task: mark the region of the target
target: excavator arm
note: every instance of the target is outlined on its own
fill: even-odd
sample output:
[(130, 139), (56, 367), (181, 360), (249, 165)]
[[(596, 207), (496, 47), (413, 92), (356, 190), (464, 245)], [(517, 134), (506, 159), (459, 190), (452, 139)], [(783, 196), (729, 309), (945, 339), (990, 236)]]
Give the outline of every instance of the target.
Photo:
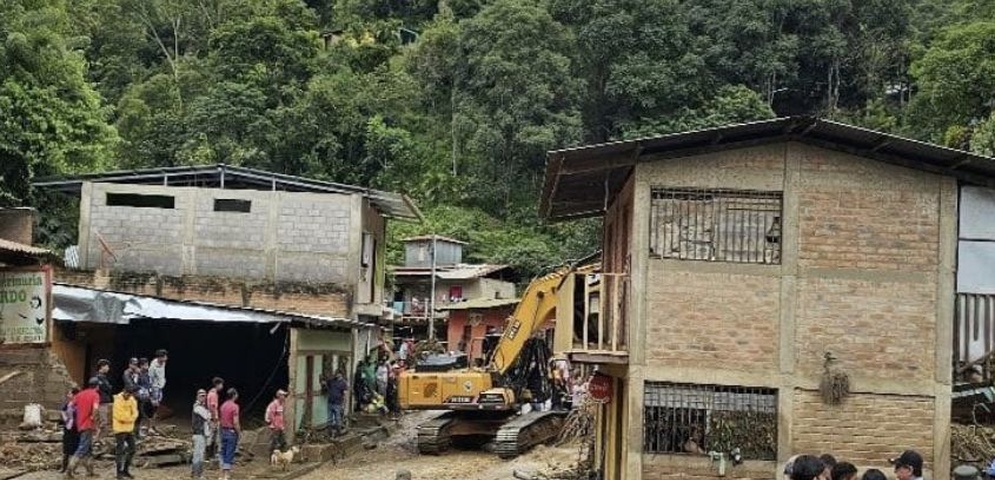
[(522, 298), (509, 320), (506, 328), (494, 351), (490, 363), (491, 369), (503, 375), (508, 371), (521, 353), (526, 341), (542, 328), (555, 315), (557, 303), (557, 292), (567, 275), (575, 269), (564, 268), (540, 278), (531, 282), (524, 293)]

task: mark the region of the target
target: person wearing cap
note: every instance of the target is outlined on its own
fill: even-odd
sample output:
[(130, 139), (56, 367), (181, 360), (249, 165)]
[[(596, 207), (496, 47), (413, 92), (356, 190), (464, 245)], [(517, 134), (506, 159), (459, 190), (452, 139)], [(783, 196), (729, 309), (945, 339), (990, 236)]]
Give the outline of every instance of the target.
[(131, 384), (114, 397), (113, 401), (112, 418), (113, 431), (116, 443), (116, 454), (115, 459), (117, 479), (128, 479), (133, 478), (129, 471), (132, 459), (136, 450), (134, 429), (139, 414), (137, 402), (134, 395), (137, 391), (137, 386)]
[(95, 442), (99, 441), (101, 433), (107, 430), (110, 425), (111, 417), (110, 407), (113, 401), (113, 387), (109, 379), (110, 361), (106, 359), (100, 359), (97, 363), (97, 370), (94, 377), (98, 380), (98, 390), (100, 397), (100, 406), (98, 412), (98, 427), (93, 438)]
[(264, 418), (269, 427), (271, 436), (270, 447), (270, 453), (278, 450), (282, 452), (286, 447), (284, 409), (287, 392), (280, 388), (276, 393), (274, 398), (267, 407)]
[(77, 448), (69, 462), (65, 474), (66, 478), (73, 478), (78, 465), (83, 465), (89, 475), (93, 475), (92, 457), (93, 441), (99, 427), (98, 418), (98, 413), (100, 405), (100, 396), (98, 389), (100, 382), (97, 377), (92, 377), (88, 382), (87, 387), (74, 396), (73, 402), (76, 408), (75, 419), (76, 428), (79, 433), (79, 440)]
[(222, 480), (228, 480), (234, 465), (235, 456), (241, 432), (240, 419), (240, 409), (237, 403), (239, 395), (238, 391), (234, 388), (229, 388), (227, 391), (228, 400), (223, 403), (219, 410), (220, 442), (221, 467), (223, 474)]
[(192, 412), (192, 441), (193, 445), (191, 478), (196, 479), (202, 479), (204, 476), (206, 447), (207, 439), (211, 434), (211, 425), (212, 415), (206, 404), (207, 391), (203, 389), (197, 390), (195, 401)]
[(899, 457), (889, 460), (894, 467), (895, 475), (898, 480), (922, 480), (923, 476), (923, 458), (916, 450), (905, 450)]

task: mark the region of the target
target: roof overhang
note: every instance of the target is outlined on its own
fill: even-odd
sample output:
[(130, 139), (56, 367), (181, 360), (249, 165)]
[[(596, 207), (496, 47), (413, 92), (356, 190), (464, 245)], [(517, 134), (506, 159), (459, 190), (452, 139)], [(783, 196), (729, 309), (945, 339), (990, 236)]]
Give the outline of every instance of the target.
[(35, 247), (4, 239), (0, 239), (0, 264), (15, 266), (26, 266), (43, 264), (53, 257), (53, 253), (49, 250), (43, 248)]
[(286, 323), (311, 327), (345, 330), (360, 328), (372, 328), (372, 324), (344, 318), (323, 316), (197, 301), (177, 300), (128, 293), (109, 291), (57, 283), (53, 287), (54, 306), (51, 318), (62, 321), (127, 324), (136, 319), (252, 323)]
[(410, 198), (402, 194), (314, 179), (225, 164), (212, 165), (167, 167), (109, 172), (63, 177), (38, 178), (33, 183), (33, 187), (68, 193), (79, 193), (84, 182), (160, 185), (165, 186), (185, 186), (209, 188), (248, 188), (258, 190), (348, 194), (358, 194), (367, 198), (374, 207), (387, 217), (420, 222), (423, 218), (421, 212)]
[(617, 142), (549, 151), (539, 213), (548, 222), (602, 215), (612, 197), (623, 187), (637, 164), (641, 163), (706, 154), (726, 150), (776, 143), (795, 141), (940, 175), (951, 176), (968, 183), (995, 188), (995, 159), (971, 153), (833, 121), (811, 117), (785, 117), (775, 119)]

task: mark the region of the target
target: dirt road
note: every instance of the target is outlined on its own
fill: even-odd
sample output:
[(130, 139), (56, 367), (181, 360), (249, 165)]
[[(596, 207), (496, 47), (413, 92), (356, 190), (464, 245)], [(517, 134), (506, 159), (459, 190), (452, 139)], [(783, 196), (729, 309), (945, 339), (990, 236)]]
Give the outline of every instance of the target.
[(427, 416), (421, 414), (410, 414), (403, 417), (397, 432), (375, 448), (334, 464), (330, 463), (300, 479), (308, 480), (393, 480), (397, 471), (402, 469), (410, 471), (413, 479), (450, 480), (511, 480), (515, 471), (552, 473), (557, 470), (569, 469), (576, 461), (578, 456), (578, 448), (567, 448), (539, 446), (528, 453), (513, 460), (502, 460), (492, 453), (481, 451), (451, 451), (439, 456), (418, 455), (414, 441), (415, 425)]

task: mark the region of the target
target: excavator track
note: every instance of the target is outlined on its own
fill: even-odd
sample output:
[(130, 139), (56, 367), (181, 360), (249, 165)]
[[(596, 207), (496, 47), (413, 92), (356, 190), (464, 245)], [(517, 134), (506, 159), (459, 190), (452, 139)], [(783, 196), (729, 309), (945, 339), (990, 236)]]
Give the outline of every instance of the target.
[(502, 426), (497, 432), (494, 443), (494, 450), (500, 458), (507, 459), (513, 458), (527, 451), (534, 446), (545, 442), (555, 437), (560, 431), (567, 413), (563, 411), (550, 411), (538, 412), (534, 411), (520, 416)]
[(416, 426), (417, 430), (416, 442), (419, 453), (424, 454), (438, 455), (444, 452), (450, 448), (451, 444), (450, 428), (456, 419), (455, 412), (447, 412)]

